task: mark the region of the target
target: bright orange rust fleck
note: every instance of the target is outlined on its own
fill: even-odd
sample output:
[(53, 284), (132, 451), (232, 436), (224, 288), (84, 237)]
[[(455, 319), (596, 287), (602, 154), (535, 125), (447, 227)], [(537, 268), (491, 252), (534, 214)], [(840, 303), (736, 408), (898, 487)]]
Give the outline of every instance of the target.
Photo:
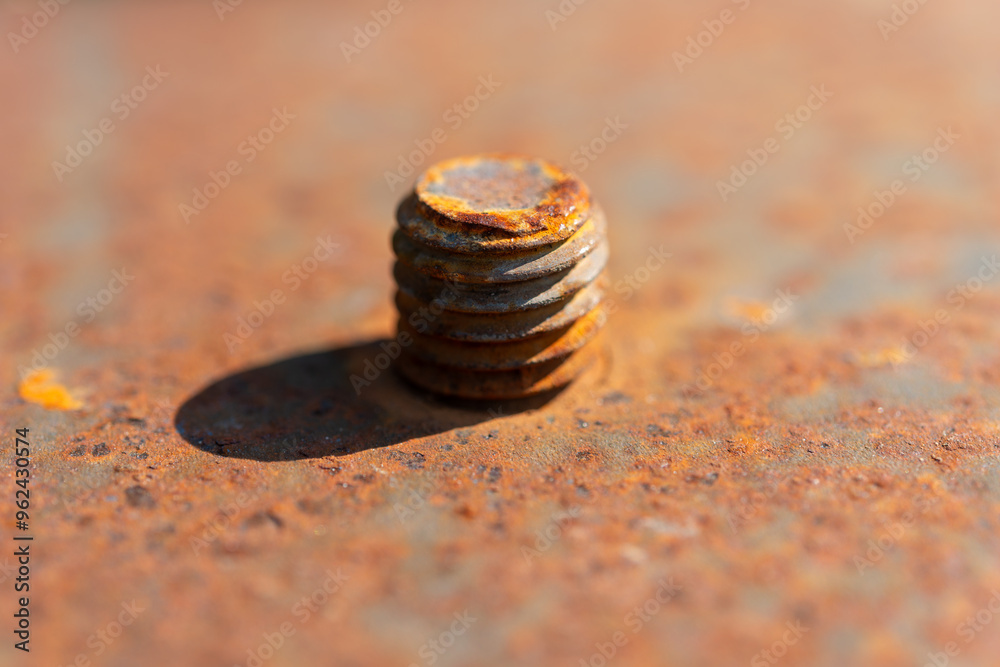
[(755, 455), (760, 448), (760, 444), (756, 438), (749, 434), (740, 434), (733, 438), (728, 445), (727, 450), (730, 454), (739, 455)]
[(755, 324), (760, 323), (767, 314), (771, 307), (770, 304), (759, 301), (742, 301), (731, 296), (726, 303), (726, 309), (731, 316), (737, 317), (748, 321)]
[(855, 361), (859, 366), (866, 367), (878, 367), (886, 365), (896, 366), (905, 363), (910, 359), (903, 347), (898, 346), (896, 347), (886, 348), (871, 352), (859, 352), (855, 353)]
[(83, 407), (83, 403), (72, 396), (67, 388), (55, 381), (55, 375), (51, 370), (43, 369), (28, 374), (21, 382), (18, 388), (20, 397), (26, 401), (41, 405), (47, 409), (68, 410), (75, 410)]

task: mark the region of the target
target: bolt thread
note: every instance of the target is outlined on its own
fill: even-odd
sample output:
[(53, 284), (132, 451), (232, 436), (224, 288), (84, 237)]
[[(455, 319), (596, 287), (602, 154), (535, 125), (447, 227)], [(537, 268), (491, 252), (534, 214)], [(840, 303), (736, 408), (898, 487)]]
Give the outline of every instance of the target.
[(396, 368), (411, 383), (436, 393), (466, 398), (505, 399), (524, 397), (564, 387), (593, 363), (592, 343), (604, 322), (603, 300), (607, 282), (604, 271), (608, 256), (605, 217), (599, 206), (592, 204), (588, 188), (576, 177), (545, 161), (517, 156), (477, 156), (446, 161), (429, 169), (397, 209), (398, 228), (393, 237), (399, 341), (404, 345)]

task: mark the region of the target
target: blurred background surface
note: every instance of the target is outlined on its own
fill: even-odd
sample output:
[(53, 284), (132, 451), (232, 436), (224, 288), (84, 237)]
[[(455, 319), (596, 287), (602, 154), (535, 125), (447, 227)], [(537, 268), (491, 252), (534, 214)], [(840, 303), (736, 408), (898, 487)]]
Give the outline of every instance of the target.
[[(998, 217), (1000, 206), (1000, 6), (990, 2), (571, 2), (69, 2), (5, 1), (0, 8), (0, 313), (2, 437), (28, 426), (33, 447), (31, 657), (3, 646), (0, 664), (79, 665), (666, 665), (920, 665), (943, 656), (956, 665), (995, 665), (1000, 649), (1000, 471)], [(425, 166), (454, 155), (496, 151), (541, 155), (578, 171), (608, 213), (616, 313), (607, 326), (602, 367), (545, 405), (470, 407), (438, 403), (383, 373), (358, 393), (350, 382), (395, 334), (389, 241), (395, 206)], [(12, 504), (0, 532), (6, 545), (15, 531)], [(10, 625), (15, 593), (6, 589), (0, 608)], [(4, 447), (4, 475), (13, 480), (13, 449)]]

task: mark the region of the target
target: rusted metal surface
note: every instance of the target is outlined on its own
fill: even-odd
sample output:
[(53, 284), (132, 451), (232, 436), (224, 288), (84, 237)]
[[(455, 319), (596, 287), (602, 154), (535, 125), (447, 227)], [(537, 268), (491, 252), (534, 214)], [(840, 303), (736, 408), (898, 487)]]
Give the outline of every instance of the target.
[(398, 208), (399, 230), (392, 236), (400, 313), (397, 336), (385, 356), (399, 359), (397, 369), (414, 385), (440, 394), (470, 399), (516, 399), (560, 389), (592, 365), (593, 354), (571, 359), (594, 338), (609, 316), (601, 306), (606, 280), (600, 279), (609, 259), (605, 216), (578, 177), (545, 160), (511, 155), (483, 155), (450, 159), (430, 167), (418, 180), (415, 190)]
[[(386, 5), (242, 3), (220, 17), (212, 3), (69, 2), (15, 53), (6, 35), (39, 9), (32, 1), (0, 7), (5, 53), (0, 59), (0, 326), (4, 499), (0, 541), (12, 544), (13, 429), (29, 426), (33, 452), (32, 655), (13, 651), (12, 548), (0, 554), (2, 665), (248, 665), (348, 665), (596, 665), (607, 651), (610, 665), (925, 665), (945, 653), (949, 665), (994, 667), (1000, 654), (1000, 620), (989, 610), (1000, 583), (1000, 289), (989, 265), (1000, 243), (997, 3), (924, 3), (896, 27), (891, 3), (612, 3), (592, 0), (563, 15), (558, 3), (406, 3), (359, 53), (344, 51)], [(595, 367), (563, 392), (516, 404), (457, 405), (415, 391), (388, 371), (370, 371), (395, 333), (390, 239), (396, 204), (425, 166), (452, 156), (494, 150), (544, 155), (582, 174), (609, 220), (608, 318)], [(115, 127), (69, 174), (52, 171), (106, 117)], [(194, 215), (181, 212), (231, 162), (242, 169)], [(54, 375), (22, 385), (19, 372), (38, 352)], [(718, 187), (748, 160), (746, 182), (723, 200)], [(145, 95), (131, 93), (158, 66), (170, 75)], [(698, 37), (725, 9), (734, 13), (716, 38)], [(123, 269), (135, 279), (113, 294), (112, 273)], [(421, 166), (410, 155), (442, 132)], [(395, 190), (385, 177), (409, 165)], [(295, 115), (282, 131), (274, 109)]]
[[(415, 193), (422, 204), (439, 216), (435, 222), (440, 223), (442, 218), (475, 229), (482, 227), (498, 230), (514, 237), (532, 236), (538, 239), (532, 242), (546, 244), (564, 241), (589, 218), (590, 196), (588, 189), (578, 178), (545, 160), (511, 155), (457, 157), (435, 165), (426, 171), (416, 184)], [(474, 244), (479, 240), (465, 228), (461, 245)], [(502, 245), (513, 249), (526, 246), (515, 237)]]

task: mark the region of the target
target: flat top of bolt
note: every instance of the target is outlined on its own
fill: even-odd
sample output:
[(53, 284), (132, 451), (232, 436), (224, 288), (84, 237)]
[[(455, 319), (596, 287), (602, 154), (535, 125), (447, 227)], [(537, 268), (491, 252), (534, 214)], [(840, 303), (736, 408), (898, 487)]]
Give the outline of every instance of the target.
[(439, 163), (427, 170), (416, 185), (416, 194), (422, 203), (445, 218), (471, 226), (495, 229), (517, 236), (551, 232), (561, 237), (585, 219), (589, 203), (589, 191), (579, 179), (547, 161), (529, 157), (506, 155), (484, 155), (458, 158)]

